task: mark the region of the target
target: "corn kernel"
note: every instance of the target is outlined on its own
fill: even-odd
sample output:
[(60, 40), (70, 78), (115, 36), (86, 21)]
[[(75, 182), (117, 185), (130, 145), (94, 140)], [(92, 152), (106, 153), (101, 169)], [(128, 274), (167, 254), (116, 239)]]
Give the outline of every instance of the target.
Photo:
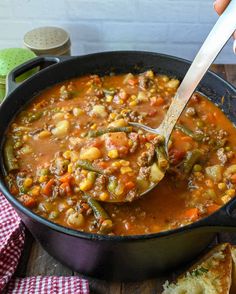
[(155, 93), (155, 89), (154, 88), (150, 90), (150, 93), (153, 93), (151, 94)]
[(105, 201), (109, 198), (109, 194), (105, 192), (101, 193), (101, 195), (99, 197), (101, 201)]
[(131, 95), (131, 99), (134, 100), (138, 99), (137, 98), (137, 96), (135, 95)]
[(126, 167), (130, 165), (130, 162), (125, 160), (121, 160), (119, 161), (121, 165), (122, 166)]
[(25, 188), (28, 188), (32, 186), (33, 182), (32, 178), (27, 178), (25, 179), (23, 184)]
[(116, 161), (112, 163), (112, 166), (115, 167), (120, 167), (121, 165), (119, 161)]
[(234, 197), (235, 195), (235, 189), (228, 189), (226, 192), (226, 194), (230, 197)]
[(33, 188), (30, 192), (31, 195), (34, 196), (39, 196), (40, 191), (40, 187), (38, 186), (37, 186), (33, 187)]
[(118, 150), (114, 149), (115, 150), (111, 150), (108, 152), (108, 156), (113, 159), (115, 159), (119, 157), (119, 155)]
[(87, 191), (91, 189), (93, 185), (92, 182), (91, 182), (86, 179), (82, 181), (79, 186), (80, 190), (85, 191)]
[(112, 119), (115, 119), (117, 115), (116, 113), (110, 113), (109, 117)]
[(221, 199), (224, 204), (231, 200), (231, 197), (229, 195), (225, 195), (221, 197)]
[(106, 98), (107, 103), (108, 102), (112, 102), (113, 98), (113, 96), (111, 95), (107, 95)]
[(129, 112), (129, 109), (123, 109), (121, 112), (121, 114), (125, 114)]
[(122, 105), (124, 104), (124, 101), (121, 99), (116, 103)]
[(92, 130), (98, 129), (97, 128), (97, 124), (95, 123), (89, 128)]
[(71, 155), (71, 151), (69, 150), (68, 150), (63, 153), (63, 157), (66, 159), (70, 159)]
[(120, 172), (121, 170), (121, 174), (123, 174), (127, 173), (132, 172), (132, 169), (129, 167), (121, 167)]
[(129, 106), (136, 106), (137, 105), (137, 101), (131, 101), (129, 104)]
[(47, 181), (48, 177), (47, 175), (41, 175), (39, 178), (39, 182), (42, 183)]
[(133, 141), (130, 139), (129, 138), (128, 145), (131, 147), (133, 145)]
[(68, 172), (71, 173), (73, 172), (73, 166), (71, 162), (68, 166)]
[(226, 190), (227, 187), (225, 183), (222, 182), (218, 184), (218, 186), (219, 190), (223, 191)]

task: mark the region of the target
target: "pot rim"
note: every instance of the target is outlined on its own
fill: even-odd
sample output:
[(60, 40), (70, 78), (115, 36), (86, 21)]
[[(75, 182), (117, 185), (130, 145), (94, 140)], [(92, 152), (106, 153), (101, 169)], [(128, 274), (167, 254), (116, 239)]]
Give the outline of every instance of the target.
[[(85, 232), (62, 226), (44, 218), (35, 213), (27, 208), (16, 199), (8, 190), (5, 183), (1, 177), (0, 180), (0, 190), (5, 198), (18, 210), (34, 220), (54, 230), (64, 234), (89, 240), (93, 241), (94, 240), (110, 242), (118, 242), (139, 241), (157, 238), (167, 237), (176, 234), (184, 233), (191, 230), (199, 228), (205, 228), (209, 227), (208, 220), (215, 216), (227, 208), (229, 203), (231, 206), (236, 204), (236, 198), (231, 201), (223, 206), (218, 210), (212, 214), (197, 221), (179, 228), (163, 231), (155, 233), (136, 235), (104, 235), (95, 233), (91, 233)], [(186, 64), (191, 64), (191, 61), (171, 55), (153, 52), (145, 51), (137, 51), (132, 50), (128, 51), (112, 51), (100, 52), (78, 56), (62, 57), (54, 56), (61, 61), (58, 63), (64, 62), (68, 62), (72, 59), (80, 59), (85, 57), (96, 56), (103, 56), (109, 54), (130, 54), (134, 53), (137, 54), (154, 55), (182, 62)], [(236, 92), (235, 88), (232, 84), (225, 80), (220, 76), (210, 70), (208, 70), (206, 74), (209, 74), (215, 78), (219, 80), (225, 84), (235, 92)], [(50, 70), (50, 66), (38, 72), (29, 78), (24, 83), (19, 85), (19, 88), (30, 82), (39, 75), (46, 71)], [(15, 89), (3, 100), (5, 101), (13, 94), (16, 89)], [(3, 165), (3, 160), (1, 160), (1, 165)], [(1, 144), (0, 149), (3, 149)], [(56, 64), (52, 66), (56, 66)]]

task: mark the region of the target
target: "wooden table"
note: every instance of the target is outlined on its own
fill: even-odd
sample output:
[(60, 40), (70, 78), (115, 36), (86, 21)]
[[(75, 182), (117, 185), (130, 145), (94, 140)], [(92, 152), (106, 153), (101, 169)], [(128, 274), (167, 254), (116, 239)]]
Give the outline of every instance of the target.
[[(32, 237), (28, 231), (26, 237), (26, 242), (24, 251), (22, 255), (20, 264), (16, 273), (16, 276), (23, 277), (37, 275), (60, 275), (62, 276), (79, 275), (76, 273), (64, 266), (47, 254), (47, 253)], [(162, 292), (162, 285), (166, 279), (170, 280), (175, 277), (177, 273), (171, 273), (168, 275), (141, 282), (131, 283), (109, 282), (88, 278), (91, 293), (95, 293), (116, 294), (120, 293), (124, 294), (126, 293), (139, 294), (149, 294), (153, 293), (158, 294)], [(236, 86), (236, 65), (213, 65), (211, 69), (223, 77)], [(215, 244), (219, 242), (231, 242), (232, 244), (236, 244), (236, 233), (222, 233), (217, 235), (214, 241)]]

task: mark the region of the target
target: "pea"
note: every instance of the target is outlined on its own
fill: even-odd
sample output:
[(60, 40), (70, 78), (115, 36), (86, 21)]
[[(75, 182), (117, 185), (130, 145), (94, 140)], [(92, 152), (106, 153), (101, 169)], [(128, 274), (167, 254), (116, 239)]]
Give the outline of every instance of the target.
[(200, 128), (204, 127), (204, 122), (200, 120), (198, 121), (197, 122), (197, 126)]
[(230, 146), (226, 146), (225, 149), (225, 151), (228, 151), (226, 152), (231, 151), (231, 147)]
[(195, 164), (193, 168), (193, 171), (196, 172), (200, 172), (202, 170), (202, 166), (198, 164)]

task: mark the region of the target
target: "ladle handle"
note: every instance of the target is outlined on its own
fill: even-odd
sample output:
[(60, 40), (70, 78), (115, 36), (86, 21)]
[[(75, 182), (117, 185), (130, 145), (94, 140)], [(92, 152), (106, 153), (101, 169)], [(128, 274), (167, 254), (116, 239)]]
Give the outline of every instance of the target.
[(175, 96), (163, 121), (157, 130), (159, 134), (160, 133), (164, 136), (167, 143), (169, 138), (178, 119), (194, 91), (206, 72), (232, 34), (236, 29), (236, 0), (231, 0), (228, 6), (222, 15), (221, 15), (209, 34), (199, 51), (191, 65), (178, 89)]

